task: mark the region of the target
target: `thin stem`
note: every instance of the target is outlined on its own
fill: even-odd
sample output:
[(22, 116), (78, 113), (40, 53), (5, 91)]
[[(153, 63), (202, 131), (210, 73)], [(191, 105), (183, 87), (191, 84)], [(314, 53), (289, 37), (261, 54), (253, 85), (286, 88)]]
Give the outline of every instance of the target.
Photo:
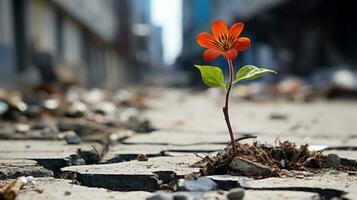
[(232, 60), (228, 59), (227, 60), (229, 67), (229, 79), (228, 86), (225, 99), (225, 104), (223, 108), (223, 111), (225, 119), (228, 129), (230, 136), (231, 141), (234, 153), (235, 155), (237, 152), (237, 148), (235, 144), (235, 141), (233, 132), (230, 121), (229, 116), (228, 110), (229, 108), (229, 97), (232, 86), (233, 80), (233, 74), (234, 72)]

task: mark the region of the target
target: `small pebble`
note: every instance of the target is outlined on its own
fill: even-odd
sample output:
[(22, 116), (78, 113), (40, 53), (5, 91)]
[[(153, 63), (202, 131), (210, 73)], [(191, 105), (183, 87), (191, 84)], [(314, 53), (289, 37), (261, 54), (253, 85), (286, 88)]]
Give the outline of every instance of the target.
[(73, 131), (68, 131), (61, 134), (64, 134), (64, 139), (66, 140), (67, 144), (80, 144), (81, 142), (81, 138)]
[(277, 120), (286, 120), (287, 119), (287, 115), (286, 114), (278, 113), (271, 113), (270, 115), (270, 119)]
[(243, 199), (244, 195), (244, 189), (242, 188), (236, 188), (232, 189), (228, 192), (227, 197), (230, 200), (239, 200)]
[(340, 163), (340, 157), (336, 154), (328, 154), (326, 157), (326, 164), (328, 167), (332, 167), (335, 168), (339, 167)]
[(148, 157), (144, 154), (139, 154), (136, 159), (139, 161), (148, 161)]
[(188, 191), (208, 191), (215, 190), (217, 186), (217, 183), (210, 179), (206, 177), (199, 177), (198, 179), (194, 180), (185, 180), (184, 185), (185, 190)]

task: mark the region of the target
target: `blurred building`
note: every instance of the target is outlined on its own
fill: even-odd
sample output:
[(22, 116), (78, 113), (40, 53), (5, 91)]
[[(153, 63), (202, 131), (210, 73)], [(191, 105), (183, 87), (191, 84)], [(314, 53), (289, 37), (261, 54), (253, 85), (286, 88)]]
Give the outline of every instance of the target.
[(248, 27), (254, 34), (255, 43), (269, 47), (281, 73), (292, 74), (303, 76), (307, 76), (329, 70), (343, 67), (356, 69), (357, 63), (356, 55), (357, 51), (356, 43), (357, 25), (356, 19), (357, 15), (353, 2), (343, 2), (336, 0), (313, 0), (305, 3), (295, 0), (285, 0), (276, 5), (270, 6), (251, 15), (246, 19)]
[(114, 88), (132, 81), (141, 80), (142, 74), (153, 66), (161, 64), (162, 58), (161, 29), (151, 25), (151, 1), (143, 0), (122, 0), (118, 1), (112, 0), (0, 0), (0, 49), (0, 81), (2, 85), (14, 85), (19, 82), (35, 82), (41, 79), (50, 82), (57, 80), (61, 82), (76, 83), (85, 86)]
[[(30, 70), (40, 71), (41, 76), (49, 76), (44, 79), (50, 79), (54, 78), (52, 71), (54, 71), (60, 81), (76, 82), (83, 85), (96, 86), (114, 87), (125, 81), (127, 76), (125, 67), (114, 43), (117, 30), (117, 25), (115, 22), (114, 8), (111, 0), (0, 0), (0, 7), (2, 17), (0, 23), (2, 27), (0, 37), (1, 51), (0, 64), (2, 77), (0, 79), (3, 82), (10, 82), (14, 83), (23, 74), (27, 74)], [(27, 81), (31, 78), (23, 77)], [(5, 80), (7, 76), (10, 80)]]
[(152, 25), (150, 29), (151, 29), (150, 40), (149, 48), (150, 56), (150, 66), (151, 66), (153, 71), (161, 70), (163, 65), (164, 65), (163, 60), (163, 51), (162, 32), (162, 27)]
[(134, 83), (144, 80), (146, 75), (158, 66), (162, 67), (163, 63), (162, 35), (162, 31), (160, 27), (153, 26), (151, 20), (151, 0), (121, 0), (119, 1), (114, 1), (117, 9), (118, 9), (117, 16), (119, 19), (119, 27), (121, 30), (119, 34), (118, 40), (121, 53), (125, 54), (128, 58), (129, 66), (130, 81)]
[[(237, 21), (243, 21), (246, 26), (243, 35), (252, 38), (252, 46), (248, 51), (241, 54), (238, 58), (239, 66), (247, 63), (279, 70), (281, 75), (287, 74), (291, 75), (308, 76), (319, 71), (343, 66), (353, 68), (357, 65), (356, 56), (357, 48), (355, 44), (357, 30), (353, 3), (334, 0), (313, 0), (303, 3), (297, 0), (219, 0), (183, 0), (183, 47), (182, 54), (177, 62), (181, 70), (189, 72), (194, 76), (193, 64), (203, 63), (202, 54), (204, 50), (196, 44), (196, 35), (203, 31), (209, 32), (211, 23), (217, 19), (223, 19), (229, 25)], [(211, 64), (224, 65), (223, 61), (219, 59)], [(194, 77), (191, 83), (195, 83), (198, 77)]]

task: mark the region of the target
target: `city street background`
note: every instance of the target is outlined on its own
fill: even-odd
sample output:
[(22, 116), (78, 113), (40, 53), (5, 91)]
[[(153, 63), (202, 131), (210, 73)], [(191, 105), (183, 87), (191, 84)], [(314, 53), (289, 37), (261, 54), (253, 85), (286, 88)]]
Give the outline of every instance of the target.
[[(0, 0), (0, 200), (13, 190), (20, 200), (33, 199), (124, 199), (170, 200), (175, 199), (214, 199), (218, 200), (251, 199), (357, 199), (357, 121), (357, 15), (353, 1), (323, 0), (311, 0), (304, 2), (296, 0)], [(276, 154), (285, 155), (284, 159), (275, 160), (285, 174), (273, 177), (247, 176), (246, 169), (235, 169), (231, 166), (245, 166), (255, 174), (268, 169), (263, 163), (247, 162), (243, 165), (232, 165), (233, 160), (224, 166), (230, 173), (205, 175), (195, 163), (216, 155), (225, 155), (229, 136), (222, 111), (224, 92), (219, 88), (209, 88), (204, 85), (195, 64), (219, 66), (228, 79), (228, 66), (223, 57), (207, 63), (201, 58), (204, 49), (197, 44), (196, 35), (202, 32), (210, 32), (212, 22), (221, 18), (229, 26), (237, 22), (243, 22), (245, 26), (241, 36), (251, 38), (251, 48), (240, 53), (234, 62), (235, 72), (247, 63), (279, 72), (253, 81), (242, 81), (231, 90), (230, 113), (233, 131), (236, 138), (247, 137), (240, 142), (246, 146), (255, 144)], [(294, 162), (301, 164), (299, 169), (289, 166), (289, 157), (279, 148), (285, 144), (296, 144), (296, 149), (317, 153)], [(14, 178), (25, 186), (14, 186)], [(26, 181), (16, 178), (24, 176)]]

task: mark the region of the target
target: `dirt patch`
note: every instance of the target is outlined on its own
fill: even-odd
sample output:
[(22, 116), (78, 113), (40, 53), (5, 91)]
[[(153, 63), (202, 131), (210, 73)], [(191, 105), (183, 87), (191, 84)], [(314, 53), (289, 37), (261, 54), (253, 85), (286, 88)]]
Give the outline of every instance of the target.
[(282, 142), (278, 140), (274, 146), (254, 142), (251, 144), (242, 144), (237, 141), (236, 144), (238, 148), (236, 153), (234, 152), (231, 144), (214, 156), (207, 156), (197, 163), (193, 165), (201, 168), (201, 173), (205, 175), (223, 174), (236, 175), (243, 175), (259, 179), (260, 178), (274, 177), (294, 176), (303, 172), (316, 172), (316, 169), (331, 168), (344, 171), (357, 171), (357, 166), (350, 162), (342, 162), (338, 156), (334, 154), (324, 155), (322, 151), (311, 151), (308, 144), (298, 146), (288, 141)]

